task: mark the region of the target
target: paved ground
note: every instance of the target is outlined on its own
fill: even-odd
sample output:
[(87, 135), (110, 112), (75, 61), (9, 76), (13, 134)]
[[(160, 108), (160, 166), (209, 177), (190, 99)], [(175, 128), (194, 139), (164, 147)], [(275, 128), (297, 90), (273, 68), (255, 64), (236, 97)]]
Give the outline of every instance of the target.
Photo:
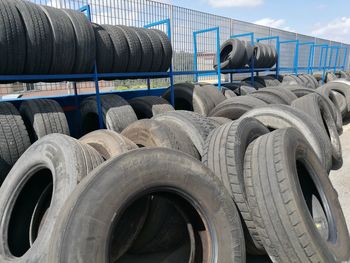
[(330, 172), (330, 178), (334, 186), (338, 193), (339, 198), (347, 223), (348, 229), (350, 229), (350, 208), (349, 204), (350, 196), (350, 118), (345, 123), (344, 121), (345, 126), (343, 128), (343, 133), (340, 138), (343, 152), (343, 167), (339, 170)]

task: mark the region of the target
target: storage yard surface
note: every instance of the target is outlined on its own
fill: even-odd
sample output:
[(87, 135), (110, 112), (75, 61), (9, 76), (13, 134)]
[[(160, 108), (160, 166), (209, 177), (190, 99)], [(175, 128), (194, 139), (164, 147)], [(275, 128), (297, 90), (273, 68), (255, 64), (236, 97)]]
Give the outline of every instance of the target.
[(336, 171), (331, 171), (330, 178), (334, 186), (338, 193), (339, 198), (347, 223), (348, 229), (350, 229), (350, 207), (349, 203), (350, 197), (350, 118), (348, 118), (345, 122), (344, 120), (343, 134), (340, 136), (343, 153), (343, 167)]

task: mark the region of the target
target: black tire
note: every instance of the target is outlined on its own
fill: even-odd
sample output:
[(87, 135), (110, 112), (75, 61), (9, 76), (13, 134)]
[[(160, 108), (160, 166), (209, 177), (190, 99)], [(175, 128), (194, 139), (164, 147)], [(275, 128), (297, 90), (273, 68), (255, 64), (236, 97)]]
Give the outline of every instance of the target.
[(23, 22), (25, 26), (26, 46), (26, 56), (24, 70), (23, 74), (48, 74), (51, 66), (53, 51), (53, 34), (51, 30), (50, 24), (43, 10), (39, 6), (27, 1), (14, 0), (14, 2)]
[(249, 95), (255, 97), (264, 101), (267, 103), (272, 104), (280, 104), (291, 105), (292, 101), (293, 101), (298, 98), (290, 91), (285, 89), (273, 88), (265, 88), (260, 90), (259, 90)]
[(137, 145), (141, 147), (161, 147), (168, 148), (176, 150), (181, 151), (190, 155), (197, 159), (201, 159), (194, 145), (188, 137), (183, 137), (181, 133), (176, 133), (176, 130), (173, 130), (164, 123), (163, 122), (151, 119), (145, 119), (143, 120), (139, 120), (131, 124), (126, 128), (125, 128), (121, 134), (133, 142)]
[[(329, 98), (335, 106), (341, 113), (342, 117), (346, 117), (348, 110), (347, 111), (347, 106), (346, 103), (344, 108), (344, 103), (342, 106), (342, 100), (340, 101), (338, 96), (338, 100), (333, 90), (328, 89), (327, 87), (322, 86), (318, 88), (317, 87), (317, 92), (326, 98)], [(338, 92), (341, 94), (343, 93)], [(343, 97), (345, 98), (344, 95)]]
[(30, 145), (29, 137), (21, 116), (15, 107), (11, 103), (5, 102), (1, 102), (0, 105), (0, 171), (0, 186), (11, 168)]
[(165, 56), (164, 53), (162, 45), (162, 43), (156, 32), (155, 32), (150, 29), (145, 29), (141, 28), (140, 30), (144, 30), (145, 34), (146, 33), (150, 40), (152, 45), (153, 54), (153, 58), (151, 67), (150, 71), (153, 72), (161, 72), (162, 62), (163, 57)]
[[(200, 262), (240, 262), (244, 260), (245, 250), (243, 242), (243, 233), (238, 214), (236, 209), (226, 190), (212, 172), (198, 161), (188, 156), (173, 150), (161, 148), (153, 149), (139, 149), (125, 154), (103, 165), (92, 173), (79, 185), (61, 213), (50, 243), (50, 263), (57, 262), (72, 262), (78, 253), (81, 260), (87, 263), (92, 262), (108, 262), (108, 257), (105, 250), (100, 246), (106, 247), (115, 228), (105, 227), (117, 224), (119, 218), (114, 216), (119, 214), (136, 198), (151, 193), (168, 192), (170, 187), (172, 190), (166, 198), (183, 201), (180, 205), (188, 207), (189, 211), (193, 212), (192, 223), (194, 218), (204, 226), (209, 226), (201, 230), (206, 233), (203, 244), (208, 243), (209, 254), (214, 256), (204, 256)], [(94, 246), (87, 248), (89, 238), (96, 240)], [(76, 238), (78, 234), (81, 238), (78, 243)], [(213, 234), (218, 237), (214, 243)], [(100, 222), (104, 224), (96, 224), (96, 218)], [(82, 208), (85, 212), (81, 213)]]
[(263, 107), (257, 108), (250, 111), (243, 115), (242, 118), (249, 117), (255, 118), (261, 122), (270, 129), (280, 129), (289, 127), (293, 127), (303, 134), (312, 147), (323, 165), (327, 171), (330, 171), (332, 164), (332, 157), (331, 144), (326, 132), (318, 122), (305, 113), (289, 106), (283, 105), (270, 105)]
[(114, 131), (101, 129), (101, 130), (94, 131), (87, 134), (78, 140), (82, 143), (86, 144), (94, 148), (101, 156), (105, 160), (107, 160), (120, 155), (124, 153), (138, 148), (138, 146), (130, 140), (124, 136)]
[[(113, 55), (114, 53), (112, 71), (110, 72), (116, 73), (120, 73), (129, 71), (129, 62), (132, 66), (134, 62), (131, 63), (129, 59), (130, 59), (131, 55), (129, 46), (128, 41), (125, 34), (121, 27), (109, 25), (102, 25), (103, 29), (105, 29), (108, 33), (110, 37), (111, 41), (113, 45)], [(108, 55), (111, 56), (111, 54)]]
[(0, 75), (22, 74), (24, 73), (24, 69), (26, 58), (26, 33), (24, 25), (13, 1), (7, 1), (5, 0), (0, 2), (0, 43), (2, 43), (2, 47), (0, 49), (0, 55), (1, 59), (0, 64)]
[(164, 123), (168, 125), (168, 124), (176, 126), (177, 128), (181, 130), (189, 137), (199, 153), (202, 157), (204, 144), (207, 137), (212, 130), (218, 127), (218, 123), (205, 117), (193, 112), (183, 111), (173, 111), (175, 112), (170, 112), (163, 114), (158, 115), (152, 118), (153, 119)]
[[(60, 210), (77, 185), (89, 172), (102, 163), (102, 159), (98, 153), (91, 147), (80, 143), (76, 140), (65, 135), (55, 134), (51, 134), (33, 144), (21, 157), (12, 169), (9, 175), (5, 180), (0, 195), (1, 218), (5, 219), (0, 224), (1, 239), (0, 244), (0, 260), (5, 263), (16, 262), (19, 257), (25, 262), (48, 262), (47, 257), (50, 239), (56, 219)], [(43, 207), (41, 211), (36, 210), (36, 206), (41, 195), (51, 184), (51, 189), (50, 193), (47, 197), (47, 206)], [(47, 209), (47, 212), (43, 223), (44, 214)]]
[(340, 82), (331, 82), (324, 85), (317, 89), (322, 95), (326, 95), (331, 91), (336, 91), (342, 94), (346, 99), (347, 109), (347, 113), (350, 112), (350, 81), (348, 84)]
[[(137, 121), (137, 117), (134, 111), (127, 101), (121, 97), (115, 94), (109, 94), (107, 95), (101, 95), (101, 104), (103, 116), (103, 120), (106, 128), (113, 131), (120, 132), (133, 122)], [(99, 129), (98, 114), (98, 109), (97, 104), (96, 97), (88, 97), (81, 102), (80, 108), (82, 123), (82, 127), (84, 135), (85, 134), (95, 130)]]
[(136, 114), (138, 119), (152, 118), (153, 116), (170, 111), (174, 111), (174, 109), (170, 103), (166, 100), (160, 97), (152, 96), (145, 96), (143, 97), (137, 97), (132, 99), (128, 101), (131, 106), (134, 110)]
[(156, 33), (162, 44), (163, 53), (162, 64), (161, 62), (160, 72), (165, 72), (169, 69), (172, 62), (172, 60), (173, 52), (171, 43), (168, 38), (168, 37), (163, 31), (156, 29), (151, 29), (152, 31)]
[[(229, 39), (227, 40), (221, 45), (220, 50), (220, 68), (223, 69), (233, 69), (242, 68), (245, 62), (245, 47), (239, 39)], [(217, 57), (215, 54), (213, 62), (213, 66), (216, 71), (218, 67), (217, 63)]]
[(252, 218), (252, 212), (249, 207), (244, 187), (245, 186), (243, 171), (244, 156), (246, 149), (251, 142), (260, 136), (270, 132), (265, 126), (254, 118), (246, 118), (228, 123), (218, 128), (211, 132), (206, 141), (202, 162), (218, 176), (228, 190), (239, 210), (247, 231), (245, 231), (246, 246), (248, 253), (259, 255), (266, 253)]
[[(292, 128), (276, 130), (269, 134), (260, 137), (249, 146), (245, 156), (244, 173), (246, 190), (250, 207), (254, 211), (253, 218), (265, 248), (272, 260), (278, 262), (306, 262), (310, 261), (323, 262), (347, 262), (350, 257), (350, 246), (349, 235), (346, 225), (344, 216), (337, 197), (337, 193), (330, 182), (326, 172), (305, 138), (299, 132)], [(322, 204), (321, 213), (325, 216), (320, 220), (313, 212), (314, 200)], [(331, 231), (326, 232), (323, 224), (327, 225)]]
[(244, 66), (249, 66), (249, 65), (251, 62), (252, 57), (254, 54), (254, 49), (250, 42), (249, 41), (245, 41), (243, 40), (241, 41), (245, 48), (244, 54), (243, 65)]
[[(94, 32), (96, 43), (96, 59), (97, 71), (100, 73), (110, 73), (114, 72), (114, 68), (113, 67), (115, 54), (114, 53), (115, 51), (112, 40), (109, 33), (100, 25), (93, 23), (92, 24), (92, 25)], [(126, 70), (126, 66), (125, 68), (123, 67), (124, 73)]]
[(235, 120), (239, 118), (245, 113), (254, 108), (264, 106), (266, 105), (266, 103), (256, 98), (248, 96), (240, 96), (228, 99), (227, 99), (218, 105), (210, 112), (209, 116), (214, 117), (223, 117), (228, 118), (232, 120)]
[(258, 42), (254, 44), (254, 67), (257, 68), (263, 68), (265, 65), (267, 61), (266, 56), (267, 58), (266, 53), (267, 51), (264, 44)]
[(308, 114), (320, 124), (325, 130), (327, 134), (330, 139), (332, 147), (332, 169), (335, 170), (340, 169), (343, 163), (342, 152), (339, 136), (335, 122), (333, 118), (332, 113), (327, 103), (323, 100), (321, 95), (316, 94), (310, 94), (293, 101), (292, 106)]
[(39, 6), (44, 12), (50, 24), (51, 30), (53, 37), (53, 49), (52, 58), (50, 66), (49, 74), (71, 74), (73, 70), (75, 64), (76, 50), (76, 45), (75, 34), (72, 22), (70, 20), (69, 16), (62, 10), (47, 6)]
[(68, 9), (63, 10), (68, 16), (73, 26), (75, 35), (76, 49), (76, 54), (75, 61), (72, 72), (74, 74), (78, 74), (89, 73), (93, 72), (93, 69), (96, 57), (96, 44), (94, 30), (92, 25), (85, 15), (83, 13)]
[(253, 87), (243, 85), (239, 88), (240, 94), (238, 95), (246, 95), (250, 94), (255, 91), (257, 90)]
[(133, 28), (129, 28), (134, 31), (136, 34), (139, 40), (141, 47), (142, 51), (141, 60), (139, 68), (140, 73), (141, 72), (150, 72), (152, 68), (153, 58), (153, 50), (152, 43), (149, 37), (143, 28), (131, 27)]
[[(210, 97), (207, 91), (199, 85), (188, 83), (179, 83), (174, 85), (175, 107), (176, 110), (180, 110), (193, 111), (198, 113), (204, 116), (207, 116), (211, 110), (215, 107), (214, 101)], [(170, 102), (171, 94), (171, 89), (170, 87), (163, 93), (162, 97)]]
[(68, 123), (64, 112), (59, 103), (54, 100), (48, 99), (35, 99), (21, 102), (20, 111), (23, 119), (29, 134), (32, 143), (37, 140), (49, 134), (56, 133), (70, 135)]

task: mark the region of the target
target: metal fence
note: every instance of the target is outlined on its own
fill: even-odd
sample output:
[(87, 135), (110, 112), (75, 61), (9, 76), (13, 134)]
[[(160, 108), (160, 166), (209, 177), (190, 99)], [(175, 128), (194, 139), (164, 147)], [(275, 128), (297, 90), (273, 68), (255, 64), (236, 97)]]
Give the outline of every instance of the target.
[[(194, 47), (193, 46), (193, 31), (219, 26), (220, 28), (220, 42), (222, 43), (232, 35), (250, 32), (254, 32), (256, 38), (271, 36), (279, 36), (281, 41), (298, 39), (302, 42), (314, 42), (318, 44), (324, 43), (331, 45), (339, 45), (350, 49), (350, 45), (330, 41), (258, 25), (233, 19), (162, 3), (146, 0), (30, 0), (38, 4), (54, 6), (59, 8), (78, 9), (82, 6), (89, 4), (91, 5), (92, 22), (103, 24), (118, 24), (142, 27), (147, 24), (164, 19), (171, 18), (172, 45), (174, 50), (173, 65), (174, 71), (186, 71), (193, 70), (194, 63), (193, 58)], [(212, 63), (216, 48), (216, 39), (214, 33), (207, 33), (198, 36), (198, 70), (205, 70), (212, 69)], [(31, 87), (31, 94), (41, 95), (43, 91), (47, 92), (52, 91), (66, 94), (70, 92), (70, 84), (63, 83), (52, 85), (38, 83)], [(107, 90), (120, 89), (132, 87), (137, 88), (145, 86), (146, 82), (139, 80), (123, 81), (106, 82), (100, 86), (102, 91)], [(294, 46), (291, 42), (290, 44), (281, 45), (280, 67), (293, 67), (294, 59)], [(309, 46), (305, 45), (300, 47), (299, 54), (299, 66), (307, 66), (308, 62), (308, 50)], [(94, 91), (93, 84), (85, 83), (78, 83), (78, 91), (81, 93)], [(163, 86), (168, 85), (168, 79), (159, 79), (152, 81), (152, 86)], [(175, 82), (193, 80), (194, 75), (188, 76), (175, 76)], [(321, 53), (321, 49), (315, 49), (315, 54), (313, 60), (313, 65), (317, 66)], [(342, 66), (344, 55), (344, 50), (340, 50), (337, 64)], [(214, 79), (212, 75), (201, 79)], [(346, 66), (350, 60), (346, 57)], [(328, 60), (332, 55), (328, 53)], [(22, 88), (28, 90), (27, 85)], [(335, 64), (335, 55), (332, 59)], [(166, 30), (160, 26), (159, 29)]]

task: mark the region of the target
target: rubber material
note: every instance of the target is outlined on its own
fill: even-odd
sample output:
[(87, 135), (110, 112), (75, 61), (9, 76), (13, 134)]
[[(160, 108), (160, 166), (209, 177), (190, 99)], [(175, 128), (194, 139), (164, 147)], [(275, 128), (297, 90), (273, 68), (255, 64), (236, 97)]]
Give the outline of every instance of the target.
[(152, 96), (145, 96), (143, 97), (137, 97), (132, 99), (128, 101), (131, 106), (134, 110), (136, 114), (138, 119), (152, 118), (153, 116), (170, 111), (174, 111), (174, 109), (170, 103), (166, 100), (160, 97)]

